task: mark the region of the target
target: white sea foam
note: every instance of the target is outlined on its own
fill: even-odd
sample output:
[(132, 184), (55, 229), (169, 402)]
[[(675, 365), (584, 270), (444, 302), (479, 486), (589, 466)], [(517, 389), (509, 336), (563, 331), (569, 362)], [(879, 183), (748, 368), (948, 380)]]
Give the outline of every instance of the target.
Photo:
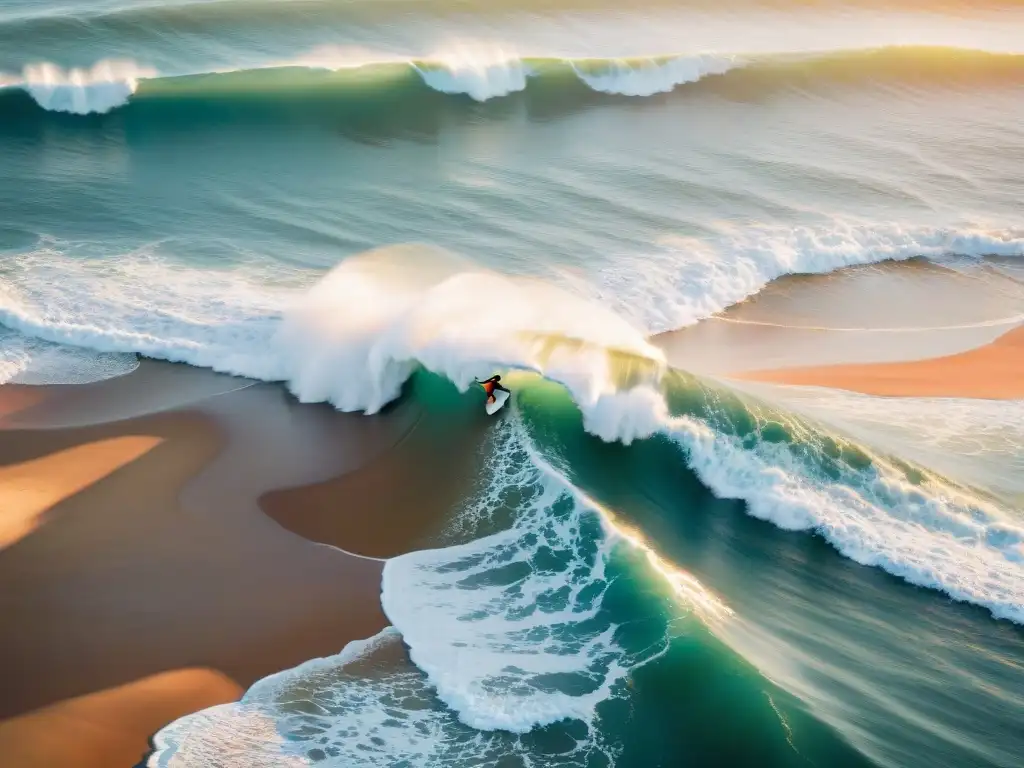
[[(164, 768), (262, 768), (281, 765), (446, 766), (467, 763), (498, 768), (515, 755), (526, 765), (577, 766), (612, 764), (619, 745), (605, 743), (598, 706), (626, 689), (620, 682), (632, 670), (660, 656), (667, 644), (640, 641), (634, 649), (620, 643), (619, 628), (602, 604), (610, 582), (607, 570), (614, 546), (622, 540), (607, 528), (598, 508), (535, 452), (517, 418), (497, 425), (486, 485), (461, 513), (476, 522), (513, 512), (512, 527), (464, 544), (403, 555), (386, 562), (381, 603), (395, 626), (334, 656), (309, 662), (259, 681), (238, 704), (220, 706), (180, 719), (158, 733), (149, 766)], [(573, 720), (557, 752), (521, 736), (535, 727)], [(691, 593), (707, 601), (707, 593), (675, 589), (684, 602)], [(410, 665), (395, 643), (402, 639), (415, 666)]]
[[(834, 223), (831, 227), (723, 229), (719, 239), (682, 241), (640, 265), (625, 260), (594, 283), (567, 290), (539, 280), (501, 276), (432, 248), (395, 246), (348, 259), (324, 276), (263, 262), (231, 270), (188, 269), (155, 248), (91, 258), (69, 255), (68, 246), (46, 243), (34, 252), (8, 256), (0, 292), (0, 323), (30, 336), (101, 352), (136, 353), (261, 379), (284, 381), (304, 402), (329, 401), (344, 410), (377, 411), (394, 397), (417, 364), (447, 377), (463, 389), (495, 368), (528, 369), (566, 384), (588, 420), (588, 428), (606, 439), (643, 437), (652, 431), (651, 407), (634, 404), (651, 396), (642, 388), (656, 386), (663, 367), (662, 352), (646, 341), (645, 332), (678, 328), (708, 316), (752, 294), (774, 278), (791, 272), (820, 272), (879, 260), (944, 255), (1024, 255), (1024, 233), (1016, 231), (947, 230)], [(634, 401), (632, 420), (608, 418), (610, 399)], [(642, 371), (625, 382), (620, 378), (615, 354), (628, 354)]]
[(786, 529), (814, 531), (831, 543), (841, 554), (862, 564), (879, 567), (911, 583), (940, 590), (955, 599), (986, 607), (995, 616), (1024, 624), (1024, 527), (1008, 512), (936, 480), (914, 484), (898, 469), (876, 456), (868, 468), (839, 467), (834, 478), (814, 467), (814, 457), (801, 456), (792, 446), (759, 438), (747, 439), (729, 435), (698, 419), (686, 417), (670, 419), (666, 430), (684, 449), (689, 465), (718, 497), (746, 500), (750, 514)]
[(569, 717), (593, 725), (597, 705), (611, 695), (614, 686), (638, 661), (616, 643), (616, 627), (602, 611), (607, 562), (613, 540), (603, 535), (598, 516), (565, 484), (545, 474), (533, 463), (522, 442), (518, 426), (508, 422), (493, 453), (498, 459), (489, 470), (490, 486), (466, 511), (473, 516), (487, 515), (513, 501), (520, 508), (512, 528), (458, 546), (413, 553), (388, 561), (384, 570), (382, 605), (410, 648), (411, 659), (427, 674), (438, 696), (467, 725), (480, 730), (504, 730), (519, 734)]
[[(288, 725), (302, 718), (294, 705), (303, 691), (309, 696), (330, 696), (333, 686), (342, 687), (349, 703), (365, 705), (358, 722), (364, 729), (346, 745), (370, 755), (387, 714), (391, 694), (401, 689), (401, 680), (391, 680), (388, 687), (359, 676), (347, 677), (348, 668), (373, 655), (377, 650), (398, 638), (394, 628), (388, 627), (369, 639), (350, 642), (340, 653), (330, 657), (311, 660), (296, 667), (264, 678), (252, 686), (239, 702), (215, 706), (176, 720), (153, 736), (154, 751), (147, 761), (149, 768), (298, 768), (311, 764), (302, 747), (314, 749), (314, 745), (287, 739)], [(392, 735), (404, 736), (407, 742), (416, 745), (417, 735), (407, 721), (386, 731)], [(387, 765), (391, 763), (369, 759), (365, 765)], [(397, 750), (388, 756), (399, 760), (402, 754)], [(343, 720), (345, 727), (351, 727), (351, 721)]]
[(95, 352), (78, 347), (54, 344), (29, 337), (0, 328), (0, 384), (48, 385), (53, 384), (83, 384), (123, 375), (138, 367), (138, 357), (133, 354), (102, 352)]
[(530, 71), (517, 55), (499, 46), (469, 45), (463, 44), (446, 47), (441, 53), (427, 58), (424, 62), (411, 64), (427, 85), (436, 90), (448, 94), (465, 94), (481, 102), (525, 89)]
[(260, 356), (265, 358), (270, 339), (279, 327), (283, 310), (302, 291), (279, 286), (294, 281), (294, 275), (283, 266), (267, 271), (253, 265), (244, 271), (189, 269), (158, 253), (154, 246), (133, 251), (109, 253), (97, 258), (79, 257), (71, 245), (48, 241), (34, 251), (5, 257), (4, 278), (0, 283), (0, 322), (9, 328), (46, 341), (104, 352), (133, 353), (220, 370), (255, 368)]
[(660, 59), (617, 59), (595, 63), (569, 62), (578, 78), (595, 91), (612, 94), (643, 97), (672, 91), (680, 85), (696, 82), (709, 75), (721, 75), (741, 65), (734, 57), (714, 55), (695, 55)]
[[(850, 558), (877, 565), (910, 581), (989, 608), (997, 615), (1022, 620), (1021, 531), (997, 508), (940, 485), (910, 486), (880, 460), (867, 470), (849, 471), (837, 481), (786, 448), (750, 436), (745, 442), (722, 431), (729, 425), (673, 421), (660, 394), (663, 361), (635, 326), (598, 304), (537, 281), (506, 278), (426, 249), (386, 249), (344, 262), (309, 289), (282, 286), (281, 274), (213, 272), (173, 268), (150, 252), (94, 261), (65, 258), (55, 248), (7, 260), (0, 318), (6, 326), (58, 343), (72, 343), (105, 352), (141, 353), (267, 380), (282, 380), (303, 401), (330, 401), (341, 409), (374, 412), (396, 396), (410, 372), (419, 364), (467, 388), (473, 379), (503, 368), (530, 370), (565, 384), (583, 413), (585, 427), (603, 439), (628, 441), (666, 430), (685, 444), (692, 465), (716, 493), (746, 499), (752, 512), (783, 527), (816, 530)], [(1024, 252), (1024, 240), (1015, 232), (993, 233), (846, 227), (822, 231), (773, 231), (774, 241), (736, 232), (724, 245), (699, 245), (706, 258), (690, 259), (681, 251), (675, 264), (712, 298), (686, 282), (673, 297), (687, 322), (758, 288), (773, 275), (789, 271), (817, 271), (873, 260), (949, 253), (1014, 255)], [(91, 289), (102, 278), (105, 290)], [(743, 244), (731, 258), (728, 249)]]
[(140, 65), (130, 60), (103, 60), (88, 68), (73, 68), (65, 70), (54, 64), (46, 62), (25, 66), (20, 77), (9, 76), (0, 78), (0, 87), (19, 87), (27, 91), (42, 108), (51, 111), (77, 114), (104, 113), (125, 104), (137, 89), (139, 80), (156, 77), (158, 73), (154, 69)]
[(825, 273), (849, 266), (920, 257), (941, 258), (952, 254), (971, 257), (995, 256), (1024, 257), (1024, 230), (955, 229), (836, 220), (824, 226), (717, 226), (718, 236), (710, 238), (675, 237), (664, 242), (659, 250), (619, 259), (601, 275), (593, 289), (594, 295), (612, 302), (617, 312), (652, 333), (681, 328), (710, 316), (760, 291), (771, 281), (784, 275)]
[(1009, 401), (968, 398), (882, 398), (846, 391), (815, 387), (780, 386), (760, 383), (731, 381), (729, 386), (749, 391), (759, 398), (782, 404), (788, 410), (807, 413), (816, 419), (836, 426), (843, 434), (855, 437), (858, 441), (915, 461), (958, 481), (1024, 502), (1024, 456), (1020, 449), (1024, 442), (1024, 400)]

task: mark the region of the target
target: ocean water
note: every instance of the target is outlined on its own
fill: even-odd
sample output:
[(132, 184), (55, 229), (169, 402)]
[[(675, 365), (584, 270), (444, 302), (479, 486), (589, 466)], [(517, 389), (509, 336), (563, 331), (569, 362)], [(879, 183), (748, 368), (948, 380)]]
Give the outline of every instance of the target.
[(187, 716), (160, 731), (147, 765), (180, 768), (283, 766), (1020, 766), (1024, 751), (1024, 502), (1021, 403), (916, 399), (898, 402), (834, 393), (731, 386), (667, 356), (657, 334), (685, 329), (797, 276), (896, 262), (891, 278), (913, 282), (925, 261), (981, 285), (929, 326), (1009, 328), (1024, 314), (1024, 11), (1008, 2), (894, 2), (515, 0), (350, 0), (0, 0), (0, 382), (79, 383), (127, 373), (144, 355), (285, 384), (300, 400), (373, 415), (400, 396), (429, 412), (482, 408), (471, 379), (502, 371), (516, 397), (492, 422), (476, 488), (454, 508), (435, 547), (388, 560), (380, 599), (392, 626), (379, 635), (258, 682), (240, 702)]

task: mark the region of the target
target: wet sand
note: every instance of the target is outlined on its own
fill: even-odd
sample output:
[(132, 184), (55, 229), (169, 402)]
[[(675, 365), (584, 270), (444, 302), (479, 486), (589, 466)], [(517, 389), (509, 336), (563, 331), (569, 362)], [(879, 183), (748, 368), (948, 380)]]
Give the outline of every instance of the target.
[(900, 397), (933, 397), (1003, 399), (1024, 399), (1024, 327), (1018, 327), (986, 345), (961, 353), (915, 361), (887, 363), (814, 366), (749, 371), (729, 374), (733, 378), (779, 384), (825, 387), (879, 396)]
[[(279, 525), (259, 508), (259, 497), (272, 493), (276, 516), (284, 518), (302, 501), (305, 487), (359, 474), (364, 465), (382, 457), (414, 427), (418, 415), (403, 407), (377, 419), (338, 413), (326, 406), (299, 406), (280, 387), (246, 382), (180, 366), (146, 361), (136, 372), (106, 382), (78, 387), (0, 387), (0, 401), (8, 413), (0, 423), (0, 608), (5, 628), (0, 641), (0, 766), (133, 766), (144, 756), (152, 733), (178, 716), (235, 698), (256, 679), (309, 659), (338, 652), (347, 642), (372, 635), (387, 623), (378, 603), (382, 562), (349, 554), (302, 538)], [(318, 509), (357, 530), (360, 525), (352, 496), (340, 495)], [(401, 527), (396, 525), (391, 548), (402, 550)]]
[(154, 733), (169, 722), (187, 713), (237, 699), (243, 692), (241, 686), (222, 673), (205, 669), (183, 669), (157, 674), (109, 689), (66, 700), (25, 715), (0, 723), (0, 747), (4, 764), (14, 766), (74, 766), (78, 768), (111, 768), (115, 766), (132, 766), (140, 756), (140, 740), (145, 750), (145, 734)]

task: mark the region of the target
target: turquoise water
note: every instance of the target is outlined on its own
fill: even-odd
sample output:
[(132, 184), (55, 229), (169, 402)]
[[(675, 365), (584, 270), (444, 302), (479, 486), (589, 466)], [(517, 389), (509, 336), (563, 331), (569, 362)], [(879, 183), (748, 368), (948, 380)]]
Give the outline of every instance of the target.
[(480, 403), (469, 382), (502, 370), (517, 396), (490, 425), (477, 486), (452, 511), (436, 547), (389, 560), (381, 600), (393, 627), (378, 637), (258, 683), (241, 703), (186, 717), (160, 732), (151, 766), (392, 765), (750, 765), (1009, 766), (1019, 764), (1024, 612), (1024, 527), (1015, 476), (1024, 417), (1019, 403), (818, 399), (811, 403), (741, 393), (668, 363), (653, 336), (693, 325), (793, 275), (923, 258), (973, 276), (1000, 274), (998, 307), (1024, 312), (1020, 282), (1024, 80), (1019, 11), (994, 4), (612, 3), (266, 2), (70, 2), (49, 6), (0, 0), (0, 325), (0, 381), (77, 383), (126, 372), (144, 355), (284, 383), (299, 399), (372, 415), (400, 395), (417, 401), (431, 429), (459, 433)]

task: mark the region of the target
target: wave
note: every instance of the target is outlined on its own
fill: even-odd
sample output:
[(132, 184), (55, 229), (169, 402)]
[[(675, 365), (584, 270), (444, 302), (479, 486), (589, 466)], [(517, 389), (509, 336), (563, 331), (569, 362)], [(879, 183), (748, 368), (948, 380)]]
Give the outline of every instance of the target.
[[(325, 275), (272, 263), (251, 264), (232, 270), (186, 269), (155, 246), (128, 253), (81, 255), (70, 245), (48, 240), (31, 252), (7, 256), (0, 294), (0, 324), (45, 341), (107, 353), (140, 354), (269, 381), (284, 381), (303, 401), (327, 401), (344, 410), (375, 412), (399, 395), (404, 382), (419, 365), (446, 377), (463, 389), (499, 368), (529, 370), (565, 384), (585, 411), (592, 431), (613, 437), (651, 433), (649, 398), (639, 387), (655, 388), (666, 370), (663, 352), (650, 342), (650, 335), (690, 325), (746, 298), (784, 274), (823, 273), (853, 265), (917, 258), (1024, 256), (1024, 232), (902, 226), (836, 221), (821, 227), (719, 227), (719, 238), (677, 240), (660, 252), (642, 254), (642, 265), (625, 258), (587, 282), (562, 285), (493, 273), (439, 248), (414, 245), (385, 247), (347, 259)], [(631, 425), (606, 415), (626, 406), (628, 399), (638, 410)], [(106, 286), (103, 292), (93, 290), (99, 280)]]
[(612, 267), (606, 268), (588, 288), (595, 299), (610, 303), (620, 315), (653, 335), (692, 325), (754, 295), (771, 282), (786, 275), (827, 273), (847, 267), (920, 258), (939, 260), (949, 257), (1024, 257), (1024, 229), (995, 230), (917, 226), (836, 220), (827, 226), (733, 226), (722, 223), (711, 226), (718, 236), (710, 238), (673, 237), (662, 242), (659, 249), (633, 256), (622, 255)]
[(0, 327), (0, 384), (46, 385), (57, 384), (84, 384), (124, 375), (134, 370), (139, 364), (137, 356), (130, 353), (96, 353), (85, 349), (50, 343), (8, 331)]
[[(486, 271), (438, 248), (398, 246), (376, 250), (344, 261), (303, 294), (265, 286), (234, 275), (198, 271), (176, 274), (145, 258), (117, 263), (122, 285), (90, 301), (63, 293), (71, 281), (92, 283), (94, 266), (45, 251), (18, 260), (20, 290), (1, 293), (0, 322), (14, 330), (55, 343), (87, 347), (104, 352), (135, 353), (267, 381), (283, 381), (301, 402), (329, 402), (341, 410), (374, 413), (399, 396), (402, 386), (418, 366), (446, 377), (462, 390), (499, 368), (534, 371), (565, 384), (598, 425), (603, 423), (606, 398), (618, 398), (622, 382), (656, 381), (664, 369), (663, 352), (649, 343), (642, 332), (600, 305), (543, 281), (510, 277)], [(643, 425), (616, 424), (622, 439), (644, 432)], [(56, 285), (48, 276), (53, 268), (62, 271), (62, 282)], [(175, 285), (179, 294), (170, 297), (160, 286)]]
[[(528, 77), (534, 74), (529, 65), (518, 57), (499, 48), (478, 49), (461, 47), (452, 50), (436, 61), (409, 62), (409, 66), (419, 74), (425, 84), (434, 90), (446, 94), (463, 94), (481, 102), (511, 94), (525, 89)], [(336, 69), (328, 63), (327, 68)]]
[[(462, 544), (401, 555), (385, 562), (381, 601), (392, 626), (370, 640), (351, 644), (335, 657), (315, 660), (260, 681), (240, 701), (179, 720), (156, 735), (150, 767), (276, 766), (316, 755), (331, 755), (338, 765), (348, 765), (356, 753), (360, 764), (445, 766), (464, 763), (497, 767), (515, 753), (528, 765), (579, 766), (613, 763), (620, 746), (599, 725), (602, 704), (624, 694), (628, 674), (660, 657), (668, 648), (670, 628), (666, 615), (659, 624), (646, 606), (615, 598), (618, 547), (654, 554), (643, 539), (622, 534), (603, 510), (541, 456), (516, 415), (496, 425), (484, 487), (458, 512), (457, 524), (477, 529), (494, 528), (505, 512), (513, 515), (512, 525)], [(690, 576), (675, 595), (706, 621), (726, 620), (732, 612)], [(415, 668), (395, 654), (378, 668), (366, 669), (366, 661), (401, 639)], [(257, 740), (240, 756), (236, 749), (239, 732), (277, 734)], [(549, 745), (528, 735), (546, 726), (562, 727)], [(653, 626), (641, 634), (628, 625), (643, 622)], [(671, 584), (685, 574), (665, 571)]]
[[(546, 282), (491, 273), (440, 249), (406, 246), (381, 249), (345, 261), (305, 289), (282, 273), (193, 271), (167, 267), (149, 253), (142, 259), (64, 259), (54, 250), (13, 258), (6, 268), (11, 287), (0, 296), (0, 323), (40, 339), (106, 352), (141, 354), (284, 384), (303, 402), (329, 402), (341, 410), (374, 413), (399, 396), (412, 373), (421, 367), (448, 379), (460, 390), (495, 371), (527, 371), (562, 384), (581, 413), (584, 429), (603, 440), (627, 443), (657, 435), (679, 442), (696, 474), (718, 495), (745, 499), (752, 513), (785, 528), (816, 531), (849, 557), (880, 567), (915, 584), (940, 589), (955, 598), (986, 606), (996, 615), (1024, 622), (1024, 574), (1021, 551), (1024, 535), (999, 509), (936, 479), (924, 485), (884, 458), (869, 458), (866, 468), (835, 464), (827, 452), (811, 454), (764, 438), (758, 429), (737, 434), (736, 422), (714, 410), (682, 414), (665, 395), (672, 379), (662, 354), (640, 327), (614, 311), (612, 302), (585, 298)], [(903, 230), (895, 242), (859, 229), (793, 230), (781, 243), (761, 244), (778, 272), (821, 271), (874, 260), (950, 253), (1024, 255), (1024, 238), (1010, 235)], [(689, 278), (681, 284), (689, 296), (707, 281), (691, 270), (710, 264), (710, 276), (721, 276), (732, 244), (717, 263), (703, 259), (675, 264)], [(741, 257), (729, 268), (745, 278), (731, 288), (742, 296), (772, 277), (771, 273), (754, 273)], [(100, 268), (106, 290), (93, 291)]]
[[(493, 429), (484, 486), (458, 513), (457, 523), (477, 533), (511, 514), (512, 524), (462, 544), (398, 556), (385, 563), (381, 601), (392, 627), (329, 658), (315, 660), (260, 681), (239, 701), (182, 718), (157, 734), (148, 766), (253, 768), (321, 762), (328, 765), (366, 764), (443, 766), (466, 762), (497, 767), (512, 754), (528, 765), (575, 766), (617, 763), (623, 733), (603, 718), (617, 716), (607, 704), (625, 695), (631, 673), (668, 653), (679, 614), (638, 598), (636, 571), (620, 579), (632, 551), (645, 556), (651, 580), (662, 579), (679, 606), (715, 630), (729, 628), (734, 612), (694, 577), (666, 563), (643, 538), (619, 526), (613, 514), (581, 490), (546, 442), (532, 434), (542, 406), (559, 407), (546, 396), (521, 408), (516, 402)], [(745, 499), (752, 514), (790, 530), (814, 530), (851, 558), (991, 608), (995, 615), (1023, 622), (1024, 563), (1012, 554), (1024, 538), (999, 512), (933, 477), (912, 481), (904, 468), (849, 445), (833, 444), (829, 434), (752, 402), (741, 404), (681, 374), (665, 390), (671, 401), (686, 394), (692, 413), (662, 414), (661, 438), (675, 443), (691, 469), (720, 497)], [(756, 423), (785, 424), (787, 439), (771, 439)], [(518, 393), (549, 385), (518, 381)]]
[(824, 453), (759, 437), (753, 439), (727, 434), (710, 421), (683, 417), (668, 420), (665, 431), (684, 450), (690, 466), (717, 497), (745, 500), (750, 514), (788, 530), (804, 530), (817, 533), (843, 555), (861, 564), (878, 567), (914, 585), (940, 590), (955, 600), (986, 607), (996, 617), (1024, 624), (1024, 530), (1009, 511), (935, 477), (915, 483), (915, 472), (868, 452), (869, 463), (861, 468), (829, 457)]
[(361, 56), (342, 50), (323, 49), (293, 60), (247, 69), (165, 74), (131, 61), (102, 60), (91, 68), (65, 70), (51, 63), (31, 64), (19, 74), (0, 74), (0, 88), (25, 91), (44, 110), (78, 114), (105, 113), (130, 103), (163, 103), (177, 99), (298, 99), (345, 98), (356, 101), (367, 98), (367, 85), (372, 83), (373, 97), (381, 102), (381, 91), (391, 90), (396, 98), (415, 81), (437, 93), (464, 96), (481, 103), (527, 90), (531, 83), (570, 98), (582, 91), (614, 97), (650, 97), (690, 86), (695, 92), (715, 94), (729, 98), (763, 97), (795, 88), (833, 88), (852, 85), (904, 82), (924, 87), (1024, 83), (1024, 54), (967, 49), (903, 46), (864, 50), (789, 52), (775, 54), (711, 53), (677, 54), (619, 58), (522, 58), (499, 47), (463, 46), (426, 59)]
[(107, 112), (126, 103), (138, 88), (140, 79), (157, 77), (156, 70), (140, 66), (129, 60), (104, 60), (89, 68), (75, 68), (64, 70), (51, 63), (34, 64), (25, 67), (20, 77), (0, 76), (0, 87), (16, 87), (25, 90), (39, 106), (48, 111), (68, 113), (82, 115)]

